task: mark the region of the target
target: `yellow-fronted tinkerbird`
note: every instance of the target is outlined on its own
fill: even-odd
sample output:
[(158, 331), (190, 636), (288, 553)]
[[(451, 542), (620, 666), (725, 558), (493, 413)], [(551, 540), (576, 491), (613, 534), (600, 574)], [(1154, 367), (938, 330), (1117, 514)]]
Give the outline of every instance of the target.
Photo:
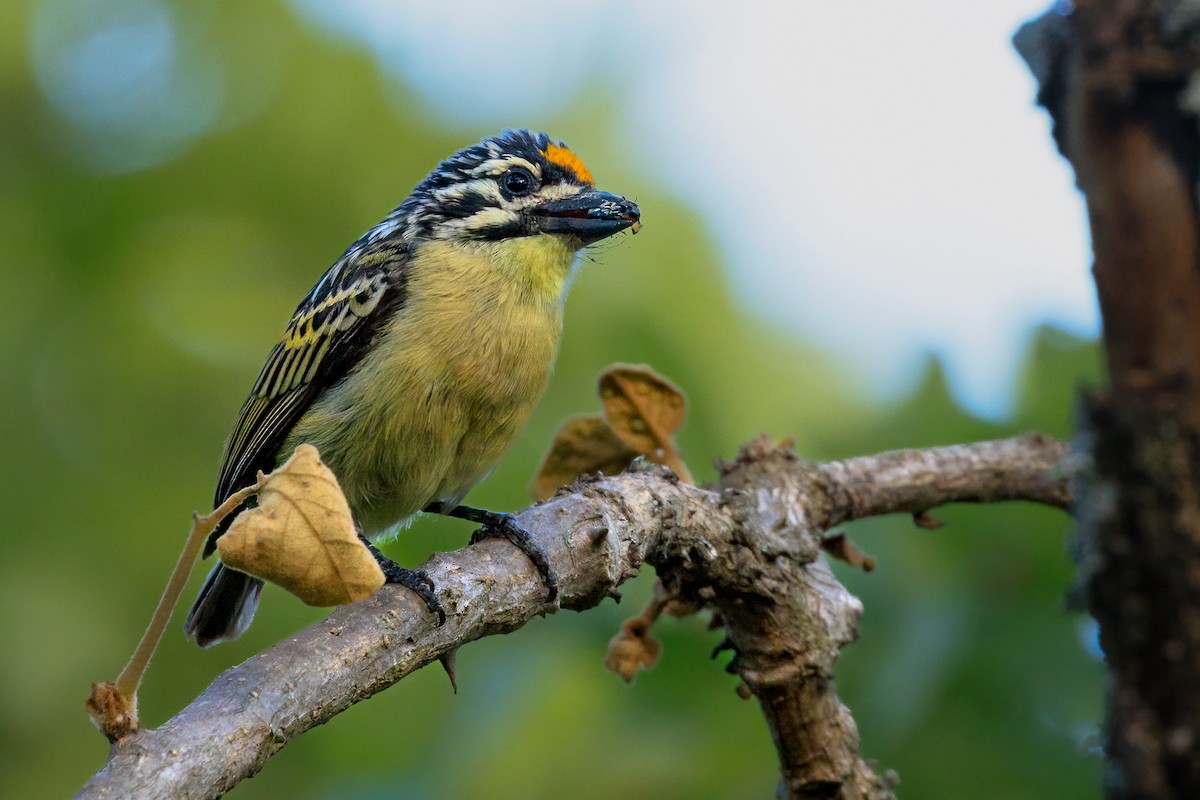
[[(299, 443), (313, 443), (337, 477), (359, 528), (368, 537), (380, 535), (420, 511), (446, 514), (483, 524), (482, 534), (505, 537), (531, 556), (554, 601), (558, 582), (544, 554), (510, 515), (460, 505), (470, 488), (493, 468), (546, 389), (559, 343), (564, 299), (579, 250), (618, 232), (641, 227), (639, 207), (623, 197), (596, 190), (591, 172), (571, 150), (542, 133), (511, 129), (458, 152), (440, 164), (395, 210), (348, 248), (302, 300), (264, 365), (227, 443), (215, 497), (216, 505), (288, 456)], [(201, 646), (235, 638), (249, 625), (258, 602), (262, 581), (217, 563), (190, 612), (184, 628)], [(445, 612), (425, 574), (396, 565), (367, 542), (389, 581), (414, 589), (441, 621)], [(223, 525), (206, 544), (210, 556)]]

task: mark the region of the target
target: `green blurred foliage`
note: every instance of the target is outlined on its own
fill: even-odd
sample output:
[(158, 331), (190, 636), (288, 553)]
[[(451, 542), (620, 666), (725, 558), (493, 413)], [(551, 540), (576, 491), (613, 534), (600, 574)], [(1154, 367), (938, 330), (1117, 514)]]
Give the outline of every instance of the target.
[[(0, 6), (0, 242), (6, 290), (0, 294), (0, 434), (3, 438), (4, 557), (0, 562), (0, 768), (7, 797), (62, 797), (81, 786), (108, 749), (82, 710), (90, 682), (115, 676), (140, 633), (186, 533), (190, 512), (209, 503), (222, 442), (258, 367), (295, 303), (346, 244), (395, 205), (440, 157), (493, 131), (441, 129), (382, 79), (366, 56), (303, 25), (284, 7), (225, 4), (201, 21), (209, 59), (234, 80), (218, 123), (145, 169), (117, 173), (106, 167), (121, 149), (51, 108), (30, 75), (34, 5)], [(627, 586), (625, 603), (538, 620), (516, 633), (475, 643), (459, 653), (459, 695), (435, 666), (299, 738), (233, 797), (580, 797), (770, 797), (777, 775), (773, 748), (756, 706), (736, 698), (734, 680), (707, 656), (717, 637), (700, 619), (667, 620), (657, 629), (666, 647), (660, 665), (628, 688), (600, 666), (608, 639), (648, 596), (652, 575)], [(1088, 651), (1089, 626), (1063, 607), (1071, 575), (1063, 514), (1025, 505), (943, 509), (946, 527), (931, 533), (904, 519), (875, 519), (849, 528), (858, 543), (880, 559), (873, 575), (835, 567), (866, 607), (860, 641), (847, 649), (838, 671), (841, 693), (857, 719), (866, 756), (900, 772), (906, 797), (1091, 798), (1100, 774), (1090, 738), (1100, 714), (1102, 672)], [(582, 152), (605, 188), (636, 196), (645, 213), (646, 229), (593, 253), (573, 288), (559, 365), (548, 395), (503, 465), (469, 500), (489, 507), (516, 508), (528, 502), (525, 487), (561, 419), (597, 408), (594, 378), (611, 361), (648, 362), (689, 391), (691, 408), (680, 442), (700, 481), (713, 477), (708, 462), (762, 431), (795, 436), (800, 454), (815, 459), (1008, 435), (1031, 427), (1067, 436), (1075, 386), (1099, 380), (1096, 346), (1047, 328), (1034, 335), (1013, 420), (998, 425), (973, 418), (952, 401), (935, 359), (905, 401), (883, 406), (856, 391), (853, 369), (766, 325), (730, 299), (730, 282), (697, 215), (625, 166), (632, 144), (612, 134), (603, 106), (582, 104), (549, 118), (511, 122), (549, 130)], [(238, 642), (200, 652), (172, 625), (140, 697), (142, 718), (153, 727), (187, 703), (220, 672), (322, 615), (269, 587), (254, 627)], [(388, 547), (404, 563), (463, 544), (470, 528), (452, 521), (426, 520)]]

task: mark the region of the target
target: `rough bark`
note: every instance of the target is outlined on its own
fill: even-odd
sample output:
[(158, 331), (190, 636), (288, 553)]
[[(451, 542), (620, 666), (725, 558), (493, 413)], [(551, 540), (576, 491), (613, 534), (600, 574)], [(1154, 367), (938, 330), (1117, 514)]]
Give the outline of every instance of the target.
[(1102, 312), (1110, 389), (1084, 398), (1080, 428), (1081, 449), (1091, 457), (1080, 479), (1078, 545), (1080, 556), (1079, 594), (1098, 621), (1109, 671), (1109, 698), (1105, 732), (1107, 798), (1200, 798), (1200, 519), (1200, 258), (1196, 199), (1200, 143), (1195, 112), (1200, 60), (1200, 3), (1162, 0), (1077, 0), (1070, 16), (1050, 14), (1024, 27), (1015, 41), (1041, 83), (1039, 99), (1054, 116), (1056, 142), (1073, 166), (1087, 205), (1095, 258), (1093, 270)]
[[(782, 798), (892, 798), (892, 784), (860, 758), (854, 720), (838, 699), (832, 671), (840, 648), (855, 638), (862, 605), (836, 581), (820, 553), (823, 534), (831, 525), (850, 519), (899, 511), (913, 514), (946, 502), (1025, 499), (1064, 507), (1069, 500), (1066, 447), (1042, 436), (1027, 435), (1016, 439), (918, 451), (902, 451), (821, 465), (810, 464), (762, 439), (747, 446), (711, 490), (682, 484), (663, 468), (583, 481), (517, 516), (545, 549), (560, 579), (562, 608), (584, 609), (596, 605), (645, 564), (654, 565), (666, 586), (720, 612), (735, 656), (730, 666), (759, 701), (780, 753)], [(202, 695), (159, 729), (138, 732), (113, 745), (108, 759), (77, 798), (216, 798), (256, 771), (288, 741), (433, 661), (451, 659), (459, 646), (484, 636), (511, 631), (549, 609), (532, 565), (507, 542), (488, 540), (463, 550), (435, 556), (423, 566), (435, 582), (449, 616), (444, 626), (433, 628), (420, 602), (408, 591), (387, 586), (371, 599), (343, 609), (221, 675)]]

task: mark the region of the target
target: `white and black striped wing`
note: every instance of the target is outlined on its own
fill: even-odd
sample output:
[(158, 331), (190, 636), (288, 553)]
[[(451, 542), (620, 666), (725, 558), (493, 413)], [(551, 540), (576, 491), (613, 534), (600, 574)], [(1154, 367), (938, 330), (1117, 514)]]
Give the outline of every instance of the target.
[[(407, 252), (395, 243), (382, 243), (349, 253), (329, 270), (296, 309), (280, 342), (272, 350), (241, 412), (227, 445), (215, 498), (214, 507), (240, 488), (253, 483), (259, 470), (270, 471), (276, 466), (280, 448), (294, 425), (325, 389), (340, 381), (357, 365), (384, 323), (404, 305)], [(210, 539), (205, 554), (211, 553), (222, 526)]]

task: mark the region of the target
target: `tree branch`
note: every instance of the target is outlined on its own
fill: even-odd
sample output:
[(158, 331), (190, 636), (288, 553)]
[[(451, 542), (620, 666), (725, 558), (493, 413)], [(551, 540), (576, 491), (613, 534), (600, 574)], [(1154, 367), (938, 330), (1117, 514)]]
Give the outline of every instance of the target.
[(974, 445), (944, 447), (922, 451), (904, 450), (822, 464), (821, 471), (836, 486), (830, 491), (839, 495), (834, 512), (827, 524), (831, 527), (846, 521), (888, 513), (905, 512), (917, 515), (948, 502), (987, 503), (1010, 500), (1027, 500), (1066, 509), (1070, 501), (1065, 446), (1038, 433), (1028, 433), (1020, 437), (992, 442), (985, 451)]
[[(902, 451), (816, 466), (761, 438), (746, 446), (711, 491), (680, 483), (668, 470), (654, 466), (624, 475), (582, 481), (517, 516), (543, 547), (559, 576), (562, 607), (580, 610), (594, 606), (647, 563), (655, 566), (666, 586), (721, 612), (735, 657), (730, 667), (759, 699), (779, 750), (783, 774), (781, 797), (891, 798), (891, 786), (859, 757), (857, 732), (849, 711), (838, 701), (832, 672), (840, 647), (855, 638), (862, 605), (837, 582), (820, 555), (820, 540), (830, 524), (867, 515), (922, 510), (944, 502), (1026, 499), (1062, 506), (1068, 498), (1065, 448), (1047, 437), (1029, 436), (957, 447)], [(253, 773), (290, 740), (435, 660), (451, 658), (459, 646), (484, 636), (512, 631), (548, 609), (535, 570), (514, 547), (496, 539), (452, 553), (435, 555), (423, 567), (434, 581), (449, 617), (443, 627), (433, 628), (421, 602), (405, 590), (389, 586), (367, 601), (343, 609), (219, 676), (194, 702), (158, 729), (140, 731), (113, 745), (108, 760), (76, 797), (218, 797)]]

